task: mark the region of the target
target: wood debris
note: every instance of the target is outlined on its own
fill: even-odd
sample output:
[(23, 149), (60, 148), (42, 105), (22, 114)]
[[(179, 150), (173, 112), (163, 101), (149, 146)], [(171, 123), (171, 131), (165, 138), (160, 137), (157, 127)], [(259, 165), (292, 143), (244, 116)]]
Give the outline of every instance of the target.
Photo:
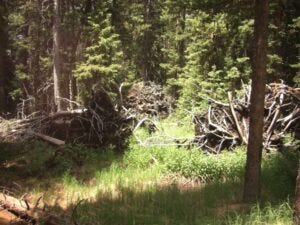
[[(0, 140), (13, 141), (18, 141), (27, 139), (36, 136), (46, 141), (56, 145), (62, 145), (65, 143), (70, 143), (74, 144), (79, 143), (94, 146), (113, 144), (118, 147), (124, 144), (124, 139), (132, 132), (128, 126), (128, 119), (116, 110), (108, 94), (104, 90), (100, 89), (100, 90), (95, 91), (87, 102), (87, 106), (81, 109), (70, 111), (63, 111), (48, 115), (36, 116), (29, 118), (20, 120), (16, 120), (5, 125), (6, 120), (0, 124), (1, 129)], [(2, 128), (6, 126), (8, 128)]]
[[(213, 99), (207, 99), (211, 103), (207, 111), (194, 117), (195, 129), (195, 142), (202, 148), (214, 153), (218, 153), (224, 149), (230, 149), (241, 144), (247, 144), (249, 129), (249, 117), (250, 95), (250, 86), (244, 86), (244, 96), (235, 99), (229, 91), (228, 96), (228, 103), (219, 102)], [(296, 138), (300, 131), (300, 88), (293, 88), (283, 83), (271, 83), (266, 86), (264, 128), (264, 140), (263, 144), (266, 149), (271, 149), (279, 146), (283, 144), (283, 140), (287, 133), (294, 133)]]
[(35, 204), (31, 204), (28, 200), (24, 199), (19, 199), (12, 196), (4, 193), (0, 193), (0, 209), (6, 210), (10, 213), (14, 215), (28, 224), (39, 224), (39, 221), (43, 221), (43, 224), (48, 225), (57, 225), (62, 224), (62, 219), (55, 215), (53, 215), (46, 211), (45, 208), (46, 207), (42, 208), (39, 207), (42, 197), (41, 197), (37, 200)]
[(152, 82), (141, 82), (136, 84), (135, 84), (129, 89), (124, 105), (125, 112), (127, 115), (131, 115), (139, 119), (141, 119), (150, 116), (162, 116), (167, 115), (171, 112), (172, 108), (172, 101), (171, 97), (166, 94), (161, 86)]

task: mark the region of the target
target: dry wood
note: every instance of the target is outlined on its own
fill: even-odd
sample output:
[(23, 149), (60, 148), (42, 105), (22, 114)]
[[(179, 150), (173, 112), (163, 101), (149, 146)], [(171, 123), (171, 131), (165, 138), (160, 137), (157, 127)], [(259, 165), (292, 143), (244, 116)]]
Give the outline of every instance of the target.
[[(85, 108), (69, 111), (61, 111), (53, 114), (36, 116), (31, 118), (9, 122), (9, 127), (1, 129), (0, 140), (13, 141), (23, 141), (34, 136), (36, 136), (54, 145), (62, 145), (66, 143), (80, 143), (94, 146), (110, 144), (114, 144), (118, 147), (124, 143), (124, 139), (130, 134), (131, 130), (128, 122), (131, 120), (122, 115), (120, 112), (116, 111), (113, 103), (109, 96), (103, 89), (93, 91), (93, 94), (87, 102)], [(5, 122), (2, 121), (3, 127), (5, 126)]]
[(172, 109), (171, 104), (171, 98), (163, 90), (161, 86), (152, 82), (142, 82), (133, 85), (129, 90), (126, 99), (124, 99), (124, 106), (126, 109), (126, 114), (130, 116), (130, 115), (134, 115), (139, 120), (148, 116), (157, 116), (168, 115)]
[(38, 137), (54, 145), (58, 146), (65, 145), (65, 141), (64, 141), (51, 137), (50, 136), (35, 132), (31, 131), (28, 131), (28, 133)]
[(58, 225), (62, 224), (62, 219), (55, 215), (49, 213), (49, 212), (45, 211), (45, 206), (42, 210), (39, 206), (42, 197), (39, 198), (34, 205), (29, 203), (27, 200), (23, 199), (18, 199), (10, 195), (2, 193), (0, 193), (0, 209), (6, 210), (10, 213), (21, 219), (27, 223), (25, 224), (39, 224), (39, 221), (43, 220), (43, 224), (48, 225)]
[(228, 98), (229, 102), (230, 110), (234, 119), (235, 124), (240, 137), (243, 141), (244, 144), (247, 144), (247, 141), (245, 135), (242, 133), (244, 133), (241, 128), (239, 122), (237, 118), (236, 113), (233, 106), (232, 101), (232, 93), (230, 92), (228, 92)]
[(16, 216), (26, 221), (27, 222), (34, 224), (38, 221), (38, 219), (44, 216), (44, 211), (38, 208), (33, 206), (26, 201), (25, 200), (21, 200), (5, 194), (4, 193), (0, 193), (0, 207), (10, 212)]
[[(195, 130), (195, 141), (202, 148), (212, 152), (219, 152), (223, 149), (227, 148), (231, 148), (242, 143), (247, 144), (249, 128), (249, 104), (250, 88), (243, 85), (244, 95), (243, 97), (233, 99), (232, 94), (228, 92), (228, 99), (229, 103), (223, 103), (217, 100), (209, 99), (211, 105), (207, 111), (201, 114), (194, 116)], [(265, 106), (264, 131), (264, 147), (270, 149), (283, 144), (283, 139), (287, 132), (295, 132), (295, 136), (297, 138), (296, 132), (299, 132), (300, 116), (300, 100), (297, 94), (298, 88), (292, 88), (282, 83), (273, 83), (266, 85)]]

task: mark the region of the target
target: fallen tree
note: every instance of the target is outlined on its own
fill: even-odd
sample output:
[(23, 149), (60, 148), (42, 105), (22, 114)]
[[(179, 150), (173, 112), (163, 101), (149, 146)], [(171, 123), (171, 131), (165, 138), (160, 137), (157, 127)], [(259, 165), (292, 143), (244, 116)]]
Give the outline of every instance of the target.
[[(136, 124), (148, 117), (168, 115), (171, 109), (171, 99), (164, 92), (161, 86), (151, 82), (139, 83), (132, 85), (123, 101), (121, 86), (120, 91), (121, 104), (116, 106), (106, 91), (102, 89), (94, 90), (84, 106), (80, 107), (76, 110), (68, 111), (62, 111), (47, 115), (39, 115), (35, 113), (25, 119), (10, 121), (6, 124), (7, 120), (0, 120), (0, 139), (12, 142), (23, 140), (34, 137), (39, 138), (47, 142), (58, 146), (67, 143), (78, 144), (78, 143), (92, 146), (107, 145), (112, 144), (120, 148), (126, 143), (125, 139), (130, 135)], [(134, 123), (129, 122), (134, 121)]]
[[(250, 86), (244, 86), (244, 95), (239, 98), (233, 98), (232, 93), (228, 92), (228, 102), (225, 103), (209, 98), (210, 106), (206, 112), (199, 114), (194, 117), (195, 129), (195, 141), (198, 146), (211, 152), (218, 153), (224, 149), (229, 149), (241, 144), (247, 144), (249, 129), (249, 117), (250, 95)], [(294, 132), (296, 137), (298, 135), (300, 127), (300, 88), (293, 88), (282, 83), (271, 83), (266, 86), (265, 106), (264, 129), (264, 140), (263, 144), (266, 149), (271, 149), (279, 146), (283, 144), (283, 139), (288, 132)]]
[(42, 220), (42, 224), (49, 225), (57, 225), (64, 224), (65, 221), (61, 218), (51, 213), (45, 209), (45, 207), (41, 208), (39, 207), (41, 202), (42, 197), (41, 197), (37, 200), (35, 204), (31, 204), (30, 202), (23, 198), (19, 199), (12, 196), (4, 193), (0, 193), (0, 210), (7, 210), (7, 211), (28, 224), (39, 224)]
[(126, 137), (130, 134), (131, 130), (128, 124), (129, 119), (124, 115), (115, 109), (112, 101), (107, 93), (102, 89), (95, 91), (87, 102), (86, 106), (76, 110), (70, 111), (63, 111), (48, 115), (36, 116), (30, 118), (19, 120), (15, 120), (5, 125), (6, 121), (0, 122), (0, 140), (13, 141), (21, 141), (29, 138), (36, 137), (40, 138), (54, 145), (62, 145), (65, 143), (70, 143), (74, 144), (79, 143), (94, 146), (113, 144), (120, 148), (125, 141)]

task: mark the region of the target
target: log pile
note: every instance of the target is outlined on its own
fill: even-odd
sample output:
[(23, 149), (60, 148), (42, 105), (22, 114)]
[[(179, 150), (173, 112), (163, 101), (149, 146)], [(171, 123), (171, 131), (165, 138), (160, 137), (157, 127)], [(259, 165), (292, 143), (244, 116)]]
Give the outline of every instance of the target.
[[(194, 117), (195, 129), (195, 141), (201, 148), (214, 153), (218, 153), (224, 149), (229, 149), (241, 144), (247, 144), (249, 129), (249, 117), (250, 95), (250, 86), (244, 86), (244, 95), (239, 98), (234, 98), (230, 92), (228, 94), (228, 102), (225, 103), (209, 98), (210, 105), (207, 111)], [(263, 144), (266, 149), (271, 149), (279, 146), (283, 144), (283, 139), (287, 133), (294, 133), (296, 138), (299, 136), (300, 128), (300, 88), (293, 88), (282, 83), (271, 83), (266, 86), (265, 106), (264, 127), (264, 132), (263, 134), (264, 140)]]
[[(165, 94), (161, 86), (152, 82), (136, 83), (129, 89), (128, 94), (124, 100), (120, 99), (121, 103), (119, 106), (115, 106), (112, 100), (105, 90), (101, 88), (94, 90), (91, 96), (86, 101), (86, 105), (72, 111), (62, 111), (48, 115), (31, 114), (34, 116), (23, 119), (12, 121), (0, 120), (0, 141), (18, 141), (30, 138), (34, 136), (57, 146), (67, 143), (78, 144), (85, 144), (91, 146), (107, 145), (112, 144), (120, 149), (126, 143), (125, 139), (130, 135), (134, 127), (130, 121), (139, 121), (151, 116), (160, 116), (169, 114), (171, 107), (171, 98)], [(122, 94), (120, 90), (120, 98)]]
[(48, 115), (42, 116), (34, 116), (34, 117), (21, 120), (17, 120), (5, 126), (6, 121), (0, 122), (0, 127), (2, 132), (0, 135), (0, 141), (6, 140), (13, 141), (23, 140), (34, 136), (42, 139), (56, 145), (61, 145), (65, 143), (70, 143), (74, 144), (79, 143), (94, 146), (113, 144), (118, 147), (124, 144), (124, 139), (130, 134), (131, 130), (128, 126), (128, 119), (120, 114), (115, 108), (108, 94), (104, 90), (100, 89), (93, 93), (87, 104), (84, 108), (72, 111), (63, 111)]
[(124, 103), (124, 109), (126, 114), (134, 116), (136, 118), (140, 119), (151, 116), (161, 116), (168, 115), (172, 109), (171, 104), (172, 106), (171, 98), (163, 90), (161, 86), (153, 82), (147, 81), (149, 82), (141, 82), (133, 85), (129, 90)]

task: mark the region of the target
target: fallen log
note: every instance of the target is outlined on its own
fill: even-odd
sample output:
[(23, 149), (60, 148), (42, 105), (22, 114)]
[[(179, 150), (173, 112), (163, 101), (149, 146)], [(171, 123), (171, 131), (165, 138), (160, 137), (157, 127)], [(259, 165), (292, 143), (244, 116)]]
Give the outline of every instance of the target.
[(45, 210), (45, 206), (43, 209), (39, 208), (39, 204), (42, 197), (39, 198), (34, 205), (30, 204), (27, 200), (18, 199), (9, 195), (2, 193), (0, 193), (0, 210), (5, 210), (28, 224), (39, 224), (42, 220), (44, 225), (59, 225), (64, 224), (61, 218), (55, 215), (51, 214)]
[(8, 211), (19, 218), (27, 222), (32, 224), (36, 224), (39, 218), (43, 217), (44, 215), (44, 211), (40, 209), (36, 206), (33, 206), (30, 204), (25, 200), (21, 200), (5, 194), (1, 192), (0, 197), (0, 207), (7, 210)]
[(28, 131), (28, 133), (35, 136), (40, 138), (45, 141), (50, 143), (51, 144), (58, 146), (65, 145), (65, 141), (60, 140), (56, 138), (50, 137), (50, 136), (35, 132), (31, 131)]

